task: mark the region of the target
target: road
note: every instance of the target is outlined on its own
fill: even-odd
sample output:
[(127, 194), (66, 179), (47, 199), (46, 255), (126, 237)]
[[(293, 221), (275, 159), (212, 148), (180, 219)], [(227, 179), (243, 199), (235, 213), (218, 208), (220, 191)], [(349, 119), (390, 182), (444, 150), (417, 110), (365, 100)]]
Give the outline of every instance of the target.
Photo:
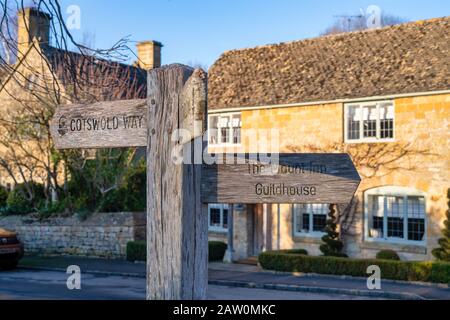
[[(0, 299), (42, 299), (85, 300), (134, 300), (145, 299), (145, 279), (134, 277), (110, 276), (85, 273), (81, 275), (81, 290), (68, 290), (66, 283), (68, 276), (65, 272), (49, 271), (40, 271), (19, 269), (14, 271), (0, 271)], [(363, 297), (351, 296), (282, 291), (216, 286), (208, 286), (208, 299), (213, 300), (319, 300), (365, 299)]]

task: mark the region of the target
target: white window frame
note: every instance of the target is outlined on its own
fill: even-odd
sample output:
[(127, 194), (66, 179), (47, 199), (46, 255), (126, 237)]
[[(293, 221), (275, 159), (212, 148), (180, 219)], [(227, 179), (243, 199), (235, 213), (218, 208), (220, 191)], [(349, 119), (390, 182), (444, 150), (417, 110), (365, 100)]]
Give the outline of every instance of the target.
[[(396, 108), (394, 100), (384, 100), (382, 101), (375, 101), (348, 103), (344, 104), (344, 142), (348, 144), (357, 143), (372, 143), (391, 142), (395, 142), (395, 131), (396, 125), (395, 112)], [(348, 115), (350, 107), (358, 106), (362, 109), (364, 107), (376, 105), (377, 111), (378, 116), (381, 103), (391, 103), (394, 109), (393, 116), (393, 138), (380, 138), (380, 120), (379, 115), (377, 119), (376, 130), (376, 138), (371, 137), (369, 138), (363, 138), (364, 126), (364, 122), (361, 118), (359, 126), (359, 139), (348, 139)]]
[[(208, 230), (210, 231), (223, 233), (227, 233), (228, 231), (228, 227), (226, 228), (223, 227), (224, 209), (228, 209), (229, 210), (230, 208), (228, 204), (208, 204)], [(214, 209), (220, 209), (220, 227), (215, 226), (211, 226), (211, 209)]]
[[(208, 144), (211, 146), (241, 146), (242, 142), (242, 113), (240, 112), (232, 112), (228, 113), (219, 113), (209, 114), (208, 117)], [(226, 143), (219, 142), (222, 140), (222, 138), (221, 127), (215, 128), (211, 128), (211, 117), (222, 117), (225, 116), (229, 116), (230, 118), (229, 124), (228, 128), (230, 129), (229, 132), (229, 137), (228, 137), (230, 142)], [(241, 124), (240, 128), (241, 132), (241, 142), (237, 143), (233, 143), (233, 138), (234, 128), (232, 125), (232, 119), (234, 115), (239, 115), (241, 120)], [(211, 130), (215, 130), (214, 129), (218, 130), (217, 139), (218, 143), (210, 143), (211, 139)]]
[[(307, 232), (301, 232), (297, 231), (297, 217), (296, 206), (302, 205), (300, 204), (293, 204), (291, 210), (292, 208), (293, 222), (293, 233), (295, 237), (304, 237), (319, 238), (323, 237), (326, 233), (326, 232), (313, 231), (313, 214), (309, 213), (309, 231)], [(324, 204), (328, 207), (329, 207), (329, 204)], [(326, 216), (328, 220), (328, 216), (326, 215)], [(305, 204), (308, 205), (310, 204)]]
[[(417, 245), (426, 246), (427, 240), (427, 227), (428, 223), (427, 210), (426, 193), (414, 188), (397, 186), (384, 186), (367, 190), (364, 193), (364, 240), (368, 242), (377, 242), (395, 244)], [(369, 196), (399, 197), (403, 197), (403, 235), (403, 239), (397, 238), (388, 238), (386, 233), (387, 229), (387, 220), (385, 216), (385, 208), (383, 214), (384, 227), (383, 234), (383, 238), (376, 238), (369, 235), (369, 210)], [(405, 208), (407, 208), (407, 197), (423, 197), (425, 202), (424, 231), (423, 240), (419, 241), (412, 240), (408, 240), (408, 214)]]

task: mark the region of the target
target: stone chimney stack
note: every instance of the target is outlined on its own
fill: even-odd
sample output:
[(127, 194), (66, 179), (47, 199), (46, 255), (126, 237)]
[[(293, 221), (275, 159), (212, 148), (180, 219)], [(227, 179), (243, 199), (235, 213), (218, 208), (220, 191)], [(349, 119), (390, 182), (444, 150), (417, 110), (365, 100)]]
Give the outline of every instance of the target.
[(50, 25), (52, 17), (48, 14), (37, 9), (33, 8), (26, 8), (19, 11), (18, 14), (18, 55), (19, 57), (25, 53), (32, 43), (34, 38), (40, 43), (44, 43), (48, 44), (50, 36)]
[(164, 46), (160, 42), (154, 41), (144, 41), (137, 44), (138, 59), (137, 64), (140, 68), (148, 70), (155, 68), (161, 67), (161, 48)]

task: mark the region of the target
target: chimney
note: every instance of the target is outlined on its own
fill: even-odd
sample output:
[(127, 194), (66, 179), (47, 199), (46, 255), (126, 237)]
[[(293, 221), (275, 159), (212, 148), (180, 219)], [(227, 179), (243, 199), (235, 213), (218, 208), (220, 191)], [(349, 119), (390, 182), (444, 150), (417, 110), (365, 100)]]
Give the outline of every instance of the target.
[(18, 55), (19, 57), (25, 53), (32, 43), (34, 38), (41, 43), (49, 44), (50, 31), (51, 15), (34, 8), (25, 8), (18, 12)]
[(160, 42), (154, 41), (144, 41), (137, 44), (138, 59), (137, 64), (140, 68), (148, 70), (155, 68), (161, 67), (161, 48), (164, 46)]

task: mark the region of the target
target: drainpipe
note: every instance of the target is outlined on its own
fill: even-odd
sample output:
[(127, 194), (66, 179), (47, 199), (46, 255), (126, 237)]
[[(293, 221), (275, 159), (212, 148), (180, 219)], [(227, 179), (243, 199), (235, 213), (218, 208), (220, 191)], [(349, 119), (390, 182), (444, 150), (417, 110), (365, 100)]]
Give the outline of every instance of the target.
[(280, 230), (280, 225), (281, 215), (280, 208), (280, 204), (277, 204), (277, 250), (280, 250), (281, 247), (280, 242), (280, 235), (281, 237)]
[(263, 204), (263, 246), (262, 250), (263, 252), (268, 250), (268, 239), (267, 235), (268, 219), (268, 209), (267, 204)]

